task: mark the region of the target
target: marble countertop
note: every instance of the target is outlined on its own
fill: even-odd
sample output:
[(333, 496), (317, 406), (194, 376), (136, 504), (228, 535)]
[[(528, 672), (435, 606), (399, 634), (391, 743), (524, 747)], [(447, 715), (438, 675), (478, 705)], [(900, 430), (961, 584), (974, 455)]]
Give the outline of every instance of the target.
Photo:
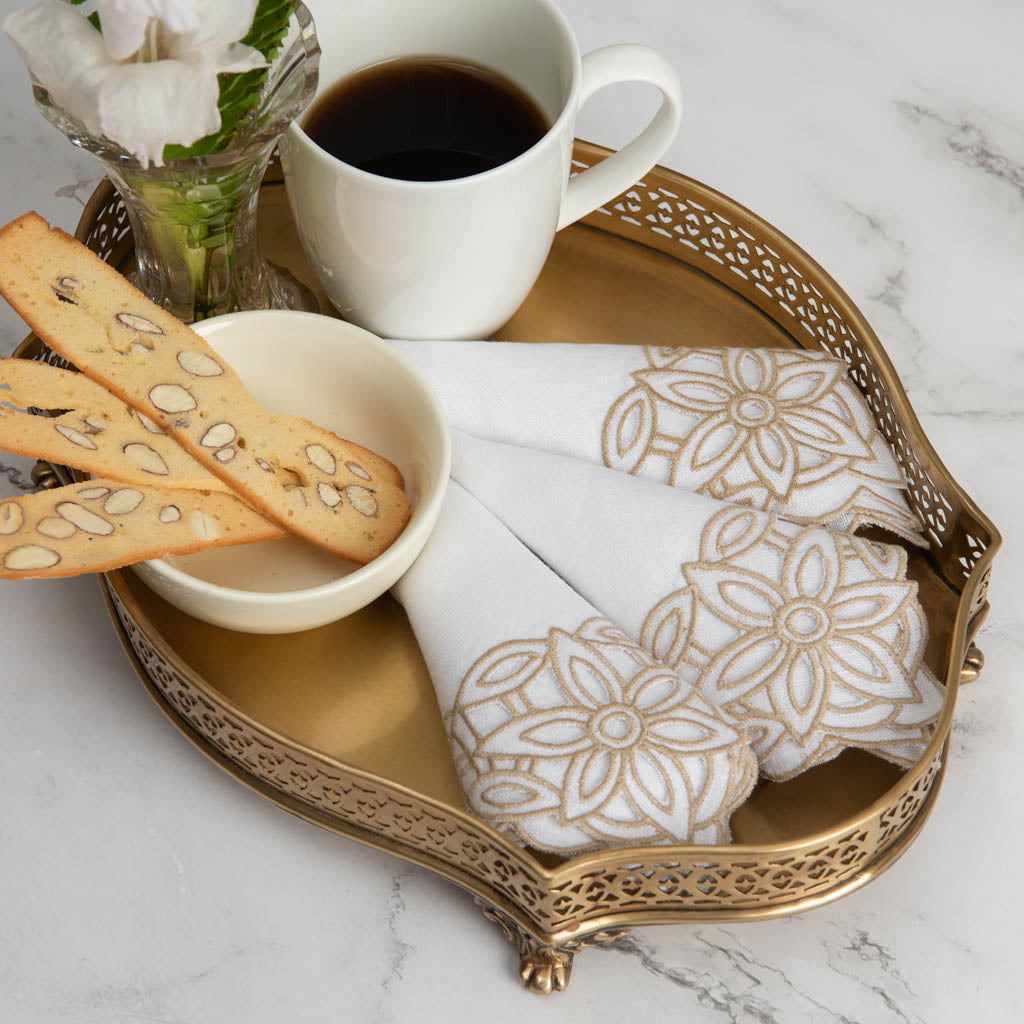
[[(662, 162), (723, 190), (779, 227), (826, 267), (864, 311), (882, 338), (930, 439), (948, 468), (1005, 533), (989, 593), (993, 611), (978, 641), (988, 660), (982, 677), (959, 696), (946, 781), (923, 834), (889, 872), (841, 901), (801, 915), (750, 925), (646, 928), (578, 957), (569, 991), (542, 1001), (519, 989), (512, 949), (466, 896), (432, 875), (284, 814), (206, 761), (165, 721), (128, 666), (91, 577), (51, 583), (0, 583), (0, 1019), (7, 1024), (198, 1024), (461, 1019), (484, 1014), (492, 1020), (619, 1021), (625, 1013), (647, 1020), (934, 1024), (1007, 1020), (1019, 991), (1022, 901), (1013, 866), (1022, 844), (1024, 709), (1012, 659), (1024, 653), (1024, 607), (1012, 589), (1024, 572), (1018, 534), (1024, 440), (1024, 312), (1019, 297), (1024, 258), (1024, 77), (1019, 69), (1024, 7), (1010, 0), (956, 4), (771, 0), (560, 0), (586, 51), (610, 42), (643, 41), (661, 48), (679, 68), (688, 97), (682, 133)], [(32, 208), (71, 232), (101, 175), (97, 163), (68, 144), (34, 109), (24, 69), (1, 39), (0, 223)], [(599, 96), (579, 118), (578, 135), (614, 147), (625, 142), (649, 96), (633, 85)], [(30, 488), (27, 460), (0, 459), (0, 496)], [(0, 353), (9, 354), (26, 331), (7, 307), (0, 311)], [(20, 3), (0, 0), (3, 15)]]

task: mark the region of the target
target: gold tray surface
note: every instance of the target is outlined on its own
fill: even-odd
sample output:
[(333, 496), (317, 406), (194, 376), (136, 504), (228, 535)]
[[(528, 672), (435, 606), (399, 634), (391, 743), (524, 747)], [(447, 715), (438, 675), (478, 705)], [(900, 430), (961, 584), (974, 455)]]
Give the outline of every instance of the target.
[[(429, 676), (404, 613), (389, 595), (345, 620), (301, 634), (267, 637), (235, 633), (196, 621), (162, 601), (129, 572), (108, 574), (104, 594), (127, 654), (157, 702), (200, 749), (262, 795), (316, 823), (429, 868), (470, 890), (523, 950), (575, 945), (604, 929), (649, 922), (744, 919), (803, 910), (861, 886), (895, 859), (918, 833), (938, 791), (964, 654), (984, 616), (989, 565), (1000, 542), (998, 531), (944, 469), (925, 437), (881, 345), (856, 307), (821, 268), (779, 232), (725, 196), (660, 166), (628, 193), (557, 236), (542, 275), (524, 304), (497, 337), (520, 341), (618, 342), (669, 345), (822, 347), (846, 360), (908, 476), (911, 500), (929, 528), (930, 551), (910, 550), (910, 573), (918, 582), (931, 629), (927, 663), (950, 686), (935, 736), (920, 763), (908, 772), (854, 749), (786, 783), (762, 782), (733, 819), (733, 844), (725, 847), (642, 847), (564, 860), (519, 849), (466, 812)], [(272, 167), (261, 191), (259, 219), (263, 251), (314, 290), (325, 310), (331, 310), (301, 250), (279, 174)], [(77, 236), (111, 262), (122, 266), (132, 253), (124, 208), (109, 185), (102, 185), (83, 216)], [(577, 141), (576, 162), (585, 167), (608, 154), (599, 147)], [(18, 352), (27, 358), (48, 358), (38, 341), (31, 338)]]

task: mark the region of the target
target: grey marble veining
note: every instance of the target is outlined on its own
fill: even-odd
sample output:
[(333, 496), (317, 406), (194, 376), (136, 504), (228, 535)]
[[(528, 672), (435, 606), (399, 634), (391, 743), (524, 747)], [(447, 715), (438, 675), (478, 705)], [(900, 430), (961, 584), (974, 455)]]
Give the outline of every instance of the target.
[[(1010, 0), (980, 0), (971, 4), (713, 0), (560, 0), (585, 49), (632, 40), (661, 47), (680, 69), (688, 99), (683, 129), (663, 162), (731, 195), (783, 229), (834, 275), (878, 331), (940, 456), (1006, 535), (990, 589), (991, 614), (979, 642), (988, 659), (982, 677), (959, 695), (945, 783), (922, 835), (890, 870), (842, 901), (794, 917), (744, 924), (644, 928), (579, 955), (568, 992), (540, 1001), (519, 990), (512, 948), (465, 894), (427, 872), (325, 833), (271, 806), (208, 763), (169, 726), (131, 672), (91, 579), (0, 585), (0, 1020), (7, 1024), (189, 1024), (441, 1020), (599, 1022), (683, 1020), (713, 1024), (954, 1024), (1015, 1019), (1023, 904), (1011, 855), (1024, 841), (1024, 776), (1015, 765), (1024, 744), (1024, 706), (1017, 678), (1024, 647), (1021, 522), (1024, 433), (1024, 113), (1020, 61), (1024, 8)], [(101, 174), (95, 160), (71, 147), (34, 109), (23, 68), (0, 39), (0, 223), (31, 209), (71, 232)], [(602, 92), (580, 115), (578, 135), (615, 147), (627, 141), (651, 99), (641, 87)], [(30, 487), (30, 461), (0, 454), (0, 497)], [(9, 353), (27, 333), (19, 318), (0, 308), (0, 353)], [(1, 16), (20, 0), (0, 0)]]
[(27, 464), (27, 460), (20, 460), (15, 456), (5, 455), (0, 462), (0, 478), (6, 481), (6, 485), (0, 481), (0, 495), (24, 493), (32, 491), (34, 487), (30, 477), (31, 465)]
[[(918, 104), (898, 102), (896, 109), (914, 125), (931, 133), (937, 129), (952, 158), (970, 167), (977, 169), (1009, 187), (1020, 199), (1024, 199), (1024, 165), (994, 147), (981, 127), (967, 120), (960, 120), (954, 123), (939, 113)], [(1007, 204), (1018, 213), (1023, 212), (1014, 204)]]

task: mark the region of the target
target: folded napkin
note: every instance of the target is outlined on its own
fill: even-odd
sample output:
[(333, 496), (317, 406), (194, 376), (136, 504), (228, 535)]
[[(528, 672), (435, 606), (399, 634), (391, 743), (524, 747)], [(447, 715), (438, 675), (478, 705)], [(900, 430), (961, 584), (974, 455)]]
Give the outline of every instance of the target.
[(729, 815), (749, 794), (757, 775), (756, 761), (743, 735), (699, 696), (684, 677), (656, 661), (551, 572), (471, 496), (452, 481), (438, 525), (422, 554), (393, 590), (408, 614), (432, 677), (469, 806), (476, 814), (525, 844), (560, 853), (639, 843), (719, 843), (728, 841)]
[(847, 533), (870, 523), (921, 545), (921, 525), (906, 502), (904, 477), (857, 388), (846, 375), (846, 364), (821, 352), (775, 349), (656, 348), (640, 346), (417, 341), (395, 343), (425, 374), (445, 408), (451, 425), (476, 436), (569, 455), (731, 502), (773, 511), (799, 522), (822, 523)]
[(845, 747), (860, 747), (907, 766), (920, 757), (942, 704), (943, 690), (922, 662), (928, 627), (917, 597), (917, 584), (906, 579), (906, 553), (900, 548), (784, 521), (772, 514), (742, 508), (635, 478), (575, 459), (488, 441), (454, 432), (452, 476), (500, 518), (547, 565), (660, 661), (700, 677), (697, 686), (706, 698), (747, 729), (764, 776), (781, 781), (834, 757)]

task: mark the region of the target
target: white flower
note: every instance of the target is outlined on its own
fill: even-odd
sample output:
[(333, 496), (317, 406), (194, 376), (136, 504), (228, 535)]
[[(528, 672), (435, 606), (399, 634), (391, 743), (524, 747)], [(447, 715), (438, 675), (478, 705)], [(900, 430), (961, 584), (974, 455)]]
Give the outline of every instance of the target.
[(171, 143), (187, 146), (220, 128), (218, 73), (246, 71), (266, 65), (260, 52), (237, 41), (249, 31), (258, 0), (96, 0), (102, 34), (76, 9), (62, 0), (41, 0), (8, 16), (2, 25), (34, 77), (61, 107), (93, 133), (106, 136), (134, 154), (144, 166), (161, 163), (164, 145)]

